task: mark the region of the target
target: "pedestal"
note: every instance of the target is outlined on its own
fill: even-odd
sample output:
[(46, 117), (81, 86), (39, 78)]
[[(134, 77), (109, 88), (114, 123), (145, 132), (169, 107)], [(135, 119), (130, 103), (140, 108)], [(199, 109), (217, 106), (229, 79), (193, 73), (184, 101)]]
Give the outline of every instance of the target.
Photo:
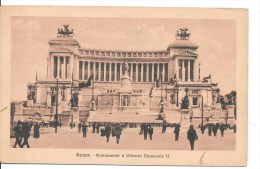
[(27, 100), (27, 106), (33, 106), (34, 105), (33, 100)]

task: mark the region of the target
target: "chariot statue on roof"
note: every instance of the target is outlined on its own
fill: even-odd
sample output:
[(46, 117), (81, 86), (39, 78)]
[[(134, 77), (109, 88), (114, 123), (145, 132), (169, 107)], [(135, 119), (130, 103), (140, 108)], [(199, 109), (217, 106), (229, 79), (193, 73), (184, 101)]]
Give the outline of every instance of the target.
[(70, 31), (68, 27), (70, 26), (67, 24), (63, 24), (63, 27), (65, 28), (61, 29), (63, 28), (59, 29), (58, 27), (58, 36), (69, 36), (70, 37), (74, 35), (73, 30), (72, 28), (71, 31)]
[(176, 38), (177, 39), (184, 40), (188, 40), (191, 34), (186, 32), (189, 30), (186, 28), (182, 28), (184, 29), (179, 29), (179, 31), (177, 31)]

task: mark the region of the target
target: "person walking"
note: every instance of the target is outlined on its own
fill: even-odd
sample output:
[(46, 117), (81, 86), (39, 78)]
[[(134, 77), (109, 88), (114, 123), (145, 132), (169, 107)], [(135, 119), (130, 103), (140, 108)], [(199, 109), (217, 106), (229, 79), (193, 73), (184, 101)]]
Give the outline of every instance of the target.
[(23, 132), (23, 135), (24, 141), (22, 145), (21, 144), (22, 148), (26, 145), (28, 149), (29, 148), (30, 148), (28, 140), (29, 140), (30, 134), (31, 129), (29, 123), (28, 122), (24, 123), (22, 128)]
[(111, 133), (111, 127), (110, 123), (109, 123), (105, 125), (105, 132), (107, 140), (108, 143), (109, 141), (109, 140)]
[(153, 132), (154, 131), (151, 125), (150, 125), (148, 129), (148, 133), (150, 138), (150, 140), (152, 140)]
[(180, 126), (178, 123), (175, 127), (174, 131), (175, 137), (175, 141), (178, 141), (179, 138)]
[(187, 133), (187, 139), (188, 139), (190, 143), (191, 151), (195, 150), (194, 149), (194, 142), (199, 139), (198, 138), (196, 131), (193, 127), (193, 125), (190, 125), (190, 127)]
[(21, 121), (19, 121), (18, 120), (17, 125), (18, 126), (14, 127), (15, 136), (16, 140), (14, 145), (13, 148), (16, 148), (17, 144), (18, 144), (19, 147), (22, 148), (21, 144), (22, 138), (22, 132)]
[(212, 134), (212, 126), (210, 124), (208, 127), (208, 135), (211, 136)]
[(97, 123), (96, 127), (97, 133), (99, 133), (100, 125), (100, 123)]
[(119, 123), (115, 126), (115, 133), (116, 139), (116, 143), (119, 144), (120, 136), (121, 136), (122, 128)]
[(40, 137), (40, 127), (37, 121), (36, 124), (34, 126), (34, 132), (33, 137), (37, 139)]
[(147, 124), (144, 124), (143, 128), (144, 140), (147, 140), (148, 128)]
[(144, 124), (141, 124), (140, 129), (139, 135), (142, 135), (143, 133), (144, 128)]
[(224, 133), (225, 127), (223, 123), (222, 123), (220, 126), (221, 137), (225, 136), (224, 135)]
[(78, 128), (78, 133), (80, 133), (81, 132), (81, 128), (82, 126), (80, 122), (79, 121)]
[(162, 133), (165, 133), (166, 131), (167, 125), (165, 121), (163, 121), (162, 128)]
[(85, 123), (85, 121), (82, 126), (83, 138), (86, 138), (87, 136), (87, 129), (88, 131), (87, 127), (88, 127)]
[(217, 132), (218, 128), (217, 125), (214, 125), (213, 128), (213, 133), (215, 137), (217, 136)]
[(92, 125), (92, 133), (95, 133), (96, 126), (96, 122), (95, 121)]

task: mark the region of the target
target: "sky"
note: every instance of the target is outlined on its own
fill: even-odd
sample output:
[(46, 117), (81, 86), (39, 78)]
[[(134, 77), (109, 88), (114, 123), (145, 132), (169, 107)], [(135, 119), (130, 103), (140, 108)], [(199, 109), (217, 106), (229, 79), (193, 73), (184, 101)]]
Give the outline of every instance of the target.
[(199, 45), (198, 52), (199, 54), (198, 59), (201, 64), (201, 77), (207, 76), (211, 74), (213, 82), (218, 82), (221, 94), (226, 94), (236, 89), (236, 22), (232, 20), (185, 19), (174, 19), (156, 18), (152, 19), (118, 18), (84, 18), (80, 17), (76, 18), (42, 17), (12, 17), (12, 24), (11, 73), (11, 100), (26, 100), (27, 91), (26, 84), (29, 82), (35, 82), (37, 72), (38, 79), (45, 79), (47, 74), (47, 61), (49, 46), (48, 41), (57, 37), (57, 28), (62, 28), (62, 24), (69, 24), (74, 31), (74, 38), (80, 43), (81, 47), (87, 48), (104, 49), (135, 50), (166, 50), (168, 45), (174, 41), (176, 32), (181, 28), (188, 28), (191, 34), (190, 41)]

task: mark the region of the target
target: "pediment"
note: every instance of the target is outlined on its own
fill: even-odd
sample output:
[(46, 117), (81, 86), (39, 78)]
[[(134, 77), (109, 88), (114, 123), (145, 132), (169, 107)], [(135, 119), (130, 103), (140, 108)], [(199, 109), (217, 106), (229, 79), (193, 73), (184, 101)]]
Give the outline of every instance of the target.
[(197, 56), (198, 54), (189, 50), (183, 50), (185, 51), (176, 52), (175, 55), (184, 56)]
[(64, 53), (65, 51), (65, 53), (69, 52), (73, 52), (73, 51), (67, 48), (53, 48), (55, 49), (51, 49), (50, 52), (60, 52)]

